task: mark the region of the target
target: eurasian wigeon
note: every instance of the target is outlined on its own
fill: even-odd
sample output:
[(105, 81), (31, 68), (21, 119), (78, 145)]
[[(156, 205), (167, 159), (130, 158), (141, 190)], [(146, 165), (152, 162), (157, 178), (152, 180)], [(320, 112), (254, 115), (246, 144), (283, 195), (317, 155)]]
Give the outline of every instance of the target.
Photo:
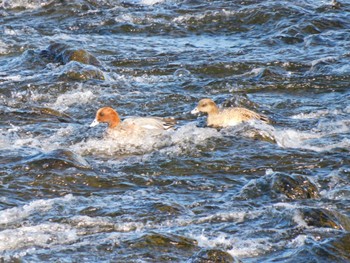
[(248, 109), (239, 107), (235, 107), (220, 109), (218, 107), (214, 101), (206, 98), (199, 101), (198, 105), (195, 109), (190, 112), (193, 114), (197, 114), (201, 112), (208, 114), (207, 121), (207, 125), (213, 127), (224, 127), (233, 126), (238, 124), (242, 122), (253, 120), (260, 120), (264, 122), (269, 122), (268, 118), (265, 116), (252, 111)]
[(156, 131), (167, 130), (173, 128), (176, 122), (173, 118), (149, 117), (131, 117), (126, 119), (122, 121), (121, 120), (117, 112), (113, 108), (109, 107), (104, 107), (97, 110), (96, 116), (94, 120), (90, 125), (90, 127), (94, 127), (100, 123), (108, 123), (108, 131), (114, 130), (118, 128), (129, 131), (144, 129), (149, 130), (158, 130)]

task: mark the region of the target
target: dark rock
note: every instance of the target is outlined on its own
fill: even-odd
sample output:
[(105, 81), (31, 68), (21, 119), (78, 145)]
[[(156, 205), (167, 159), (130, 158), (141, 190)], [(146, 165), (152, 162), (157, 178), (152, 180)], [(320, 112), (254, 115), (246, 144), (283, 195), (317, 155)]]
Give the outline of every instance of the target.
[(96, 67), (101, 66), (100, 61), (94, 56), (87, 51), (82, 49), (73, 48), (65, 44), (59, 43), (54, 43), (49, 45), (47, 49), (41, 51), (40, 53), (41, 57), (47, 58), (48, 60), (65, 65), (62, 70), (62, 72), (59, 77), (64, 80), (73, 80), (84, 81), (92, 79), (105, 80), (105, 77), (102, 71)]
[(65, 113), (63, 113), (53, 109), (45, 107), (33, 107), (33, 113), (35, 113), (41, 115), (46, 115), (55, 117), (61, 122), (74, 122), (73, 118), (67, 114)]
[(284, 199), (286, 198), (294, 200), (319, 198), (319, 193), (317, 187), (312, 183), (308, 177), (300, 175), (290, 175), (283, 173), (271, 173), (273, 174), (266, 175), (258, 179), (251, 180), (246, 186), (244, 186), (240, 194), (240, 198), (248, 199), (261, 197), (262, 196), (270, 196), (271, 198), (275, 198), (279, 196)]
[(241, 263), (241, 261), (233, 257), (228, 253), (224, 251), (217, 249), (203, 249), (197, 253), (193, 256), (191, 258), (189, 261), (191, 263)]
[(350, 260), (350, 234), (348, 233), (341, 235), (341, 236), (331, 240), (331, 241), (326, 243), (324, 246), (329, 253), (330, 256), (334, 257), (333, 261), (329, 261), (332, 262), (343, 262), (339, 259), (344, 259), (344, 262), (349, 262)]
[(178, 204), (173, 204), (175, 203), (170, 204), (160, 203), (155, 203), (153, 206), (156, 210), (171, 216), (174, 215), (178, 215), (184, 212), (184, 208)]
[(197, 245), (197, 241), (189, 238), (177, 235), (169, 234), (150, 233), (152, 234), (147, 234), (141, 237), (136, 240), (129, 242), (132, 247), (142, 248), (149, 247), (157, 247), (157, 248), (161, 247), (166, 248), (166, 247), (170, 248), (174, 247), (184, 249), (192, 249)]
[(70, 62), (71, 61), (76, 61), (85, 64), (97, 66), (100, 66), (101, 64), (99, 60), (87, 51), (83, 49), (76, 49), (68, 46), (68, 45), (60, 43), (54, 43), (50, 45), (49, 46), (49, 47), (41, 52), (42, 56), (47, 57), (47, 58), (59, 63), (66, 64)]
[(310, 181), (307, 177), (299, 175), (294, 175), (292, 176), (284, 174), (276, 174), (273, 178), (272, 185), (272, 189), (278, 193), (282, 193), (291, 199), (295, 200), (299, 199), (303, 199), (318, 198), (319, 196), (318, 190), (316, 186), (312, 183)]
[(85, 81), (91, 79), (104, 80), (105, 78), (103, 72), (97, 68), (93, 66), (89, 65), (83, 65), (79, 63), (75, 62), (70, 62), (70, 63), (66, 65), (64, 69), (62, 71), (60, 78), (63, 79), (68, 79), (72, 80)]
[(339, 229), (343, 230), (350, 231), (350, 219), (346, 216), (339, 213), (335, 211), (329, 210), (322, 208), (306, 208), (300, 210), (301, 216), (308, 226), (327, 228)]

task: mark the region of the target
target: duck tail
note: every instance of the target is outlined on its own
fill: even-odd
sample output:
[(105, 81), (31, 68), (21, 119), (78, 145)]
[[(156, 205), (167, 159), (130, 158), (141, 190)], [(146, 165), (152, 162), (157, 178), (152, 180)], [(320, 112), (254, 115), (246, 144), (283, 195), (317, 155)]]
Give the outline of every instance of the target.
[(265, 115), (261, 114), (259, 114), (259, 118), (258, 119), (266, 123), (270, 123), (270, 119)]
[(170, 117), (168, 118), (162, 118), (163, 124), (165, 130), (174, 129), (175, 129), (175, 125), (177, 124), (177, 120), (176, 122), (175, 118)]

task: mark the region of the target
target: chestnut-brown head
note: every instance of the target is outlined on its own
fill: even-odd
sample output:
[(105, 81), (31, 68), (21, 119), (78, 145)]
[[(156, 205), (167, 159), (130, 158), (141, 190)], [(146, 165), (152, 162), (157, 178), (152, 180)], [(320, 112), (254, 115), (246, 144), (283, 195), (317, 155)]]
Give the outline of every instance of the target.
[(110, 128), (114, 128), (119, 125), (120, 121), (119, 115), (118, 114), (113, 108), (109, 107), (105, 107), (101, 108), (97, 111), (96, 116), (94, 120), (90, 125), (90, 127), (93, 127), (99, 124), (100, 123), (108, 123), (108, 127)]
[(200, 112), (206, 113), (208, 114), (212, 113), (216, 113), (218, 112), (218, 108), (214, 101), (206, 98), (207, 99), (204, 99), (200, 100), (197, 106), (194, 110), (191, 111), (192, 114), (196, 114)]

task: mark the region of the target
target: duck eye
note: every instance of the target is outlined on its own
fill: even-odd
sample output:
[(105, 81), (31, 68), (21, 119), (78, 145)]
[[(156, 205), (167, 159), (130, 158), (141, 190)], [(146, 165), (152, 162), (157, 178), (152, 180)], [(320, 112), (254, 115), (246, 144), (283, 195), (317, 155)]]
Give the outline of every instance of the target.
[(206, 107), (208, 105), (205, 103), (201, 105), (203, 106), (201, 107)]
[(102, 117), (104, 116), (104, 113), (102, 112), (101, 111), (99, 115)]

